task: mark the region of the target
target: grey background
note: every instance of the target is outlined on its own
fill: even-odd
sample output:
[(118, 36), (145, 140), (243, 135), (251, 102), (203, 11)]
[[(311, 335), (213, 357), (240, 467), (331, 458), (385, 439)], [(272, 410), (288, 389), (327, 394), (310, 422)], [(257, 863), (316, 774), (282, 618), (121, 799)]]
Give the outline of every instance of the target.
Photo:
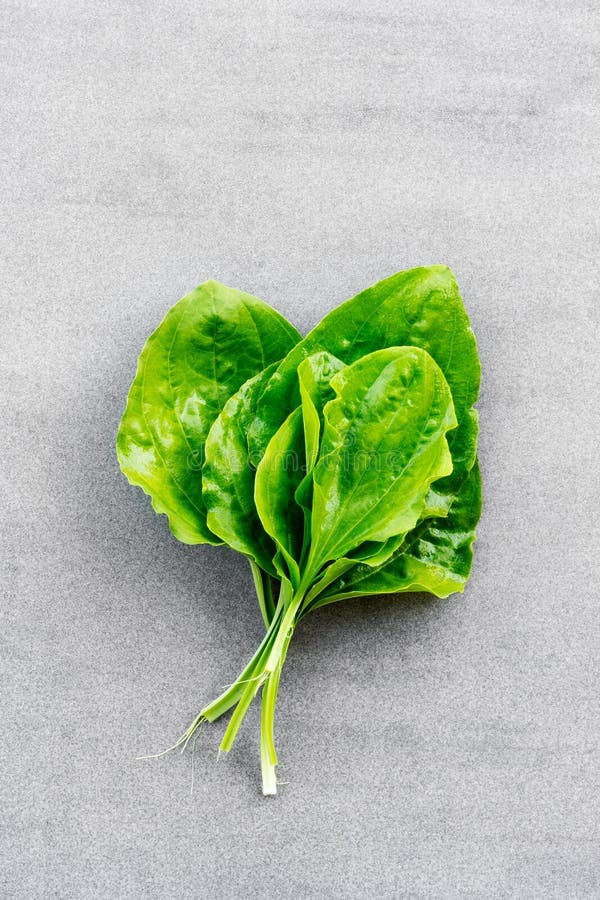
[[(0, 895), (4, 898), (388, 898), (600, 897), (597, 800), (599, 786), (598, 443), (600, 16), (593, 0), (370, 2), (96, 2), (3, 2), (0, 63), (2, 134), (2, 382), (7, 394), (2, 429), (2, 818)], [(197, 745), (193, 795), (190, 755), (136, 763), (135, 755), (165, 747), (203, 703), (236, 674), (262, 635), (247, 566), (228, 550), (179, 546), (142, 494), (120, 476), (113, 449), (115, 432), (142, 342), (174, 301), (208, 276), (257, 293), (306, 331), (332, 306), (397, 269), (443, 261), (454, 267), (477, 335), (485, 373), (480, 403), (485, 501), (472, 583), (459, 601), (383, 600), (348, 603), (314, 615), (294, 637), (282, 684), (276, 730), (286, 785), (274, 801), (260, 797), (256, 712), (250, 716), (233, 754), (216, 761), (221, 725), (205, 728)]]

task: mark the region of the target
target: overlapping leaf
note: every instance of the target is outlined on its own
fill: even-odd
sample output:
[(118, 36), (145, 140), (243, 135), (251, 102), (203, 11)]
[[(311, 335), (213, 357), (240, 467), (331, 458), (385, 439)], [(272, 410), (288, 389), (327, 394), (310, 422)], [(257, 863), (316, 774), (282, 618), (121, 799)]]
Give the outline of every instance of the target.
[(204, 456), (204, 444), (211, 426), (230, 396), (248, 379), (283, 357), (300, 338), (296, 330), (278, 313), (257, 298), (208, 280), (178, 302), (148, 340), (140, 356), (136, 376), (131, 387), (117, 437), (117, 454), (122, 470), (132, 484), (140, 486), (151, 497), (154, 511), (167, 514), (172, 533), (184, 543), (221, 543), (207, 524), (201, 473)]
[(332, 602), (353, 597), (409, 592), (427, 592), (441, 598), (463, 591), (471, 571), (476, 527), (481, 513), (481, 477), (477, 461), (462, 486), (447, 516), (432, 519), (416, 527), (394, 556), (382, 566), (359, 564), (332, 582), (309, 606), (314, 609)]
[(393, 346), (417, 346), (427, 351), (442, 370), (451, 390), (459, 428), (450, 442), (457, 441), (462, 422), (477, 399), (480, 376), (480, 368), (475, 339), (453, 274), (447, 266), (428, 266), (400, 272), (372, 286), (333, 310), (286, 356), (270, 379), (258, 404), (257, 414), (250, 430), (249, 441), (253, 454), (260, 456), (264, 453), (268, 442), (281, 423), (300, 402), (297, 370), (302, 360), (314, 353), (326, 350), (348, 365), (371, 352)]
[(411, 530), (419, 519), (428, 489), (433, 481), (448, 474), (452, 467), (446, 433), (457, 425), (451, 394), (443, 374), (430, 355), (414, 346), (378, 350), (339, 371), (330, 382), (337, 396), (324, 407), (325, 424), (318, 461), (313, 472), (311, 549), (306, 566), (311, 575), (316, 575), (326, 563), (342, 558), (367, 541), (382, 543)]

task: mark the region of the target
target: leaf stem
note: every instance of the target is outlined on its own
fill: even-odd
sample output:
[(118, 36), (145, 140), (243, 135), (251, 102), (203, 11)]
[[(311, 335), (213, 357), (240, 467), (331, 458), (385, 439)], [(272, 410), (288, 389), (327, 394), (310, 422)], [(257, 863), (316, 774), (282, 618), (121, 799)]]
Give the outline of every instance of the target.
[(251, 703), (264, 680), (264, 672), (260, 672), (257, 676), (249, 680), (240, 698), (229, 722), (220, 745), (220, 751), (227, 752), (231, 749), (239, 728)]
[(265, 671), (270, 674), (275, 670), (281, 659), (284, 645), (289, 644), (288, 633), (290, 639), (295, 623), (297, 614), (304, 600), (304, 593), (300, 591), (293, 596), (286, 609), (282, 620), (278, 628), (278, 632), (266, 663)]
[(252, 681), (264, 657), (270, 648), (272, 643), (276, 636), (278, 628), (278, 623), (283, 607), (280, 603), (276, 610), (268, 630), (251, 660), (233, 684), (211, 703), (204, 707), (199, 715), (211, 722), (216, 720), (230, 709), (241, 697), (248, 682)]
[[(221, 751), (228, 752), (232, 747), (242, 722), (255, 696), (262, 686), (261, 733), (261, 765), (263, 785), (263, 792), (267, 795), (276, 794), (276, 782), (275, 769), (277, 758), (273, 737), (275, 708), (281, 671), (293, 633), (297, 615), (305, 596), (301, 593), (292, 593), (290, 581), (284, 580), (275, 616), (259, 653), (255, 656), (251, 674), (240, 693), (234, 710), (220, 745)], [(241, 687), (241, 678), (235, 684)]]
[[(279, 604), (260, 653), (255, 657), (256, 661), (252, 670), (252, 676), (247, 679), (224, 735), (220, 747), (221, 751), (228, 752), (231, 748), (244, 717), (253, 699), (271, 671), (274, 650), (281, 647), (282, 641), (282, 629), (289, 629), (290, 611), (294, 608), (295, 598), (288, 600), (291, 589), (290, 583), (284, 580)], [(283, 618), (280, 623), (280, 616), (283, 611)], [(241, 679), (237, 680), (236, 684), (241, 684)], [(279, 648), (276, 653), (281, 653)]]
[(253, 559), (249, 559), (259, 605), (265, 626), (268, 629), (275, 612), (275, 606), (273, 598), (270, 578), (269, 574), (260, 567)]
[(262, 693), (261, 728), (261, 762), (263, 786), (263, 795), (276, 794), (276, 784), (275, 767), (278, 761), (274, 743), (274, 718), (278, 691), (281, 673), (293, 633), (294, 625), (287, 630), (276, 667), (267, 677)]

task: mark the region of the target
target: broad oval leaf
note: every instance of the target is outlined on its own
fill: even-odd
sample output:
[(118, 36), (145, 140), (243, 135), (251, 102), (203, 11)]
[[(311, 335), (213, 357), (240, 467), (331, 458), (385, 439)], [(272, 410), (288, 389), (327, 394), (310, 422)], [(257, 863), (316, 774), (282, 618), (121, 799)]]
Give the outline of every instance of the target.
[(253, 417), (257, 398), (274, 369), (273, 364), (245, 383), (226, 403), (222, 411), (213, 424), (206, 439), (206, 460), (202, 471), (203, 497), (207, 512), (207, 523), (212, 532), (230, 547), (254, 560), (264, 571), (276, 575), (272, 560), (276, 551), (275, 544), (263, 528), (254, 501), (255, 469), (249, 458), (246, 438), (248, 426)]
[(476, 461), (456, 497), (447, 517), (437, 518), (416, 527), (396, 556), (378, 569), (362, 564), (339, 575), (311, 605), (311, 609), (342, 599), (369, 595), (425, 591), (443, 599), (454, 593), (463, 591), (471, 572), (476, 529), (481, 513), (481, 476), (479, 466)]
[(298, 368), (298, 374), (305, 438), (307, 472), (312, 471), (318, 457), (321, 433), (323, 428), (323, 407), (330, 399), (334, 399), (335, 395), (330, 385), (332, 377), (344, 367), (344, 363), (332, 354), (326, 351), (322, 351), (312, 355), (301, 362)]
[(140, 486), (151, 498), (155, 512), (167, 514), (172, 533), (184, 543), (221, 543), (206, 523), (206, 508), (203, 500), (201, 469), (204, 459), (204, 445), (209, 429), (229, 398), (247, 380), (286, 354), (300, 338), (298, 332), (277, 312), (255, 297), (208, 280), (175, 304), (148, 340), (140, 356), (137, 369), (117, 435), (117, 453), (121, 469), (132, 484)]
[[(254, 492), (255, 502), (263, 527), (274, 540), (282, 557), (276, 561), (280, 575), (289, 576), (292, 586), (297, 587), (299, 579), (299, 563), (303, 545), (304, 530), (302, 510), (294, 498), (306, 471), (302, 409), (299, 407), (289, 415), (270, 441), (264, 455), (257, 468)], [(282, 570), (281, 561), (285, 562), (286, 570)]]
[(306, 463), (306, 472), (296, 491), (295, 499), (304, 508), (307, 528), (305, 534), (308, 540), (310, 524), (310, 510), (312, 499), (312, 471), (318, 457), (323, 426), (323, 406), (336, 395), (330, 385), (331, 378), (344, 367), (344, 363), (325, 350), (306, 358), (298, 367), (298, 373), (304, 434)]
[(325, 424), (319, 459), (313, 471), (313, 488), (311, 550), (307, 564), (308, 578), (313, 579), (325, 563), (346, 556), (366, 541), (383, 542), (410, 531), (418, 521), (428, 489), (433, 481), (449, 474), (452, 468), (446, 433), (457, 425), (450, 390), (441, 370), (427, 352), (415, 347), (396, 347), (371, 353), (337, 373), (330, 382), (337, 396), (324, 407)]
[(449, 436), (450, 447), (456, 441), (464, 419), (477, 399), (480, 379), (480, 367), (474, 335), (453, 274), (448, 267), (440, 265), (410, 269), (396, 274), (372, 286), (330, 312), (282, 361), (266, 387), (258, 405), (257, 416), (250, 431), (249, 440), (253, 453), (262, 456), (269, 440), (286, 417), (301, 402), (296, 371), (303, 359), (318, 351), (327, 350), (348, 365), (372, 351), (393, 346), (417, 346), (426, 350), (442, 370), (451, 389), (459, 428)]

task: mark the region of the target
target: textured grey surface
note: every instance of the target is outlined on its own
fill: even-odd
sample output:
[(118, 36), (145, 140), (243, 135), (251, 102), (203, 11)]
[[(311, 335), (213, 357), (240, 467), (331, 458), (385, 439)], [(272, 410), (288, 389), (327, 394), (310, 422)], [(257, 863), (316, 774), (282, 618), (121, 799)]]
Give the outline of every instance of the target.
[[(2, 382), (8, 392), (2, 427), (2, 816), (0, 895), (4, 898), (597, 898), (600, 894), (597, 803), (599, 786), (598, 413), (600, 90), (598, 9), (592, 0), (371, 2), (169, 2), (5, 2), (2, 7), (0, 78), (6, 93), (2, 106)], [(259, 796), (257, 716), (250, 716), (234, 753), (216, 762), (220, 726), (206, 727), (198, 743), (193, 796), (190, 755), (136, 763), (134, 755), (164, 747), (213, 693), (236, 674), (262, 634), (248, 570), (226, 550), (179, 546), (143, 496), (119, 475), (113, 448), (115, 431), (141, 344), (171, 303), (204, 278), (213, 277), (265, 297), (305, 331), (335, 304), (398, 268), (446, 261), (457, 273), (479, 341), (484, 370), (481, 449), (486, 498), (472, 583), (460, 601), (385, 600), (350, 603), (317, 613), (295, 636), (283, 679), (276, 729), (286, 784), (275, 801)]]

